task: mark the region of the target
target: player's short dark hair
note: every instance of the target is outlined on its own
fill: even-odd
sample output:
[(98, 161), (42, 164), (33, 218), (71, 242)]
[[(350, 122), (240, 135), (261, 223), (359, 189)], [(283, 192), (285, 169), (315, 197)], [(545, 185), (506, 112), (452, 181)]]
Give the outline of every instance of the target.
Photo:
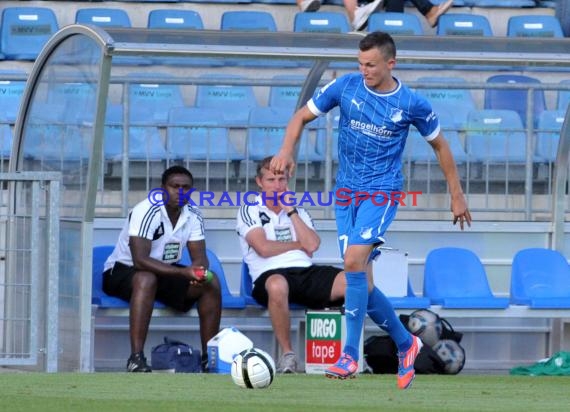
[(376, 31), (368, 34), (363, 38), (359, 41), (359, 47), (360, 51), (367, 51), (373, 48), (378, 48), (387, 59), (394, 58), (396, 57), (396, 48), (395, 43), (391, 35), (385, 32), (380, 31)]
[(162, 175), (161, 181), (163, 186), (166, 185), (167, 182), (172, 175), (181, 174), (188, 176), (193, 184), (193, 176), (189, 170), (182, 166), (176, 165), (165, 170)]

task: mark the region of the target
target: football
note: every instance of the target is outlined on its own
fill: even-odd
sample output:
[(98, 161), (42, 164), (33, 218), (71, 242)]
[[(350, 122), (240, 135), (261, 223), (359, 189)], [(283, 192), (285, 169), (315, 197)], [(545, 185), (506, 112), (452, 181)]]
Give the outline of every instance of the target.
[(433, 349), (445, 364), (445, 372), (449, 374), (457, 374), (462, 370), (465, 363), (465, 351), (456, 341), (444, 339), (437, 342)]
[(270, 386), (274, 378), (276, 370), (274, 361), (270, 355), (264, 351), (258, 348), (251, 348), (243, 351), (234, 357), (231, 367), (231, 376), (234, 383), (242, 388), (257, 389), (266, 388)]
[(415, 310), (410, 316), (408, 322), (408, 330), (413, 334), (419, 337), (423, 343), (431, 347), (433, 347), (440, 339), (443, 327), (440, 319), (438, 315), (428, 310)]

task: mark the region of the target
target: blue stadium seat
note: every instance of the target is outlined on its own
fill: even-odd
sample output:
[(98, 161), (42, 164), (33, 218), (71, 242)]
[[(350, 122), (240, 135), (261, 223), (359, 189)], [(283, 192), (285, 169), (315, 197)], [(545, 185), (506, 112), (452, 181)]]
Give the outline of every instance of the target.
[(90, 24), (103, 27), (131, 27), (131, 22), (128, 14), (124, 9), (106, 8), (81, 8), (76, 11), (75, 19), (75, 23), (82, 24)]
[(247, 31), (264, 31), (277, 32), (277, 27), (273, 16), (270, 12), (264, 11), (252, 11), (226, 11), (222, 14), (220, 28), (222, 30)]
[(225, 160), (240, 160), (244, 158), (243, 154), (239, 153), (235, 146), (230, 139), (229, 131), (220, 120), (223, 116), (222, 111), (211, 108), (187, 108), (175, 108), (170, 111), (167, 133), (167, 150), (170, 159), (187, 159), (220, 161)]
[(509, 304), (509, 299), (496, 297), (492, 293), (483, 264), (474, 252), (468, 249), (452, 247), (442, 247), (430, 251), (425, 261), (423, 296), (429, 298), (432, 304), (440, 305), (444, 308), (465, 309), (499, 309), (506, 308)]
[(19, 111), (21, 99), (25, 88), (26, 80), (4, 80), (3, 74), (7, 74), (11, 75), (18, 74), (25, 76), (25, 72), (9, 71), (2, 71), (0, 74), (0, 123), (14, 124), (16, 120)]
[(9, 161), (12, 148), (12, 141), (13, 141), (11, 128), (8, 124), (4, 124), (0, 123), (0, 168), (3, 168), (4, 164), (4, 161)]
[(377, 31), (383, 31), (391, 34), (392, 35), (423, 35), (424, 33), (420, 20), (416, 14), (392, 12), (376, 12), (369, 17), (368, 24), (368, 32)]
[(512, 263), (510, 296), (512, 304), (525, 305), (535, 309), (555, 309), (570, 308), (570, 266), (564, 256), (559, 251), (542, 248), (529, 248), (518, 251), (515, 255)]
[[(253, 287), (253, 284), (248, 265), (244, 262), (242, 262), (241, 276), (240, 293), (244, 299), (247, 306), (263, 307), (251, 295)], [(293, 303), (289, 304), (290, 309), (306, 309), (305, 306)]]
[(388, 297), (388, 299), (392, 305), (394, 309), (425, 309), (430, 307), (431, 303), (429, 298), (416, 296), (410, 283), (408, 279), (407, 296), (401, 297)]
[(246, 78), (239, 75), (215, 74), (202, 75), (203, 80), (215, 81), (214, 84), (198, 84), (196, 94), (195, 106), (205, 108), (213, 108), (222, 110), (224, 116), (223, 120), (232, 126), (239, 127), (246, 127), (248, 123), (250, 109), (258, 106), (252, 85), (232, 84), (234, 80), (240, 81)]
[(185, 106), (180, 84), (170, 83), (161, 83), (161, 79), (172, 79), (172, 76), (161, 73), (133, 73), (129, 75), (134, 78), (148, 78), (148, 81), (133, 83), (129, 83), (129, 107), (134, 116), (138, 119), (145, 119), (145, 117), (137, 113), (142, 112), (150, 113), (150, 116), (146, 118), (149, 124), (163, 126), (167, 124), (170, 109)]
[[(226, 276), (221, 263), (217, 255), (211, 249), (206, 249), (206, 253), (209, 263), (209, 269), (217, 275), (221, 287), (222, 303), (222, 308), (231, 309), (242, 309), (246, 307), (246, 301), (243, 296), (233, 296), (230, 291), (227, 283)], [(190, 266), (192, 262), (186, 247), (182, 248), (182, 257), (179, 262), (181, 265)]]
[(540, 116), (538, 124), (538, 129), (536, 135), (536, 154), (539, 158), (549, 162), (555, 161), (557, 153), (560, 137), (560, 132), (563, 124), (564, 118), (566, 112), (562, 110), (557, 110), (551, 111), (545, 110)]
[[(291, 116), (292, 112), (286, 111), (280, 108), (264, 107), (259, 107), (251, 110), (249, 119), (248, 140), (248, 158), (251, 160), (260, 160), (271, 154), (276, 154), (279, 150), (281, 146), (286, 126)], [(311, 140), (307, 131), (304, 131), (302, 135), (297, 158), (298, 162), (305, 161), (321, 161), (325, 158), (317, 152), (316, 145)]]
[(7, 60), (35, 60), (45, 44), (49, 39), (59, 28), (55, 13), (50, 8), (34, 7), (6, 7), (2, 12), (2, 17), (0, 23), (0, 43), (1, 47), (0, 54)]
[(83, 121), (94, 123), (96, 92), (97, 84), (93, 83), (79, 82), (58, 82), (48, 89), (48, 102), (53, 104), (65, 106), (65, 120), (77, 123)]
[(346, 33), (352, 30), (345, 12), (330, 12), (319, 11), (315, 12), (297, 12), (295, 15), (293, 29), (294, 32), (327, 32)]
[(241, 275), (240, 290), (240, 294), (244, 299), (247, 306), (253, 306), (262, 307), (252, 296), (252, 290), (253, 288), (251, 275), (250, 274), (248, 265), (244, 262), (242, 262)]
[[(411, 127), (404, 150), (403, 159), (413, 162), (419, 162), (424, 163), (428, 162), (438, 164), (438, 161), (434, 152), (431, 146), (420, 134), (415, 127)], [(444, 130), (443, 133), (446, 140), (447, 140), (456, 163), (459, 164), (466, 162), (467, 156), (464, 149), (457, 131), (453, 130)]]
[[(524, 89), (485, 89), (484, 109), (496, 109), (513, 110), (517, 112), (526, 126), (527, 123), (528, 90)], [(486, 81), (489, 84), (495, 84), (499, 83), (510, 84), (541, 84), (540, 80), (529, 76), (513, 74), (502, 74), (489, 77)], [(544, 90), (539, 89), (535, 89), (534, 94), (533, 119), (534, 117), (533, 126), (536, 127), (540, 113), (546, 109), (546, 104)]]
[(564, 34), (560, 22), (556, 16), (552, 15), (518, 15), (509, 17), (507, 25), (507, 37), (548, 37), (563, 38)]
[[(148, 123), (148, 118), (152, 118), (152, 112), (142, 110), (130, 114), (129, 137), (129, 160), (146, 161), (151, 160), (158, 161), (167, 159), (167, 152), (157, 127)], [(104, 158), (107, 160), (120, 160), (123, 152), (124, 125), (123, 116), (123, 105), (108, 105), (106, 116), (106, 123), (104, 129)]]
[(509, 110), (475, 110), (470, 113), (468, 117), (468, 123), (465, 138), (467, 154), (472, 161), (491, 162), (513, 162), (523, 163), (526, 159), (526, 135), (524, 131), (522, 122), (519, 116), (515, 111)]
[[(570, 104), (570, 90), (560, 90), (558, 91), (557, 100), (557, 104), (556, 106), (558, 110), (562, 110), (566, 111), (568, 107)], [(566, 80), (562, 80), (560, 83), (561, 85), (570, 86), (570, 79)]]
[[(469, 89), (426, 88), (421, 87), (416, 89), (417, 93), (427, 98), (435, 112), (441, 115), (453, 115), (454, 123), (457, 128), (464, 128), (466, 124), (468, 113), (477, 108), (475, 101)], [(466, 83), (465, 79), (459, 77), (427, 76), (417, 78), (417, 82), (428, 84), (431, 82), (444, 84), (451, 83)]]
[(114, 250), (114, 245), (106, 245), (102, 246), (97, 246), (93, 248), (92, 261), (92, 304), (102, 308), (129, 308), (129, 303), (119, 298), (110, 296), (103, 292), (102, 287), (104, 263)]
[[(204, 29), (203, 21), (199, 13), (195, 11), (178, 9), (157, 9), (149, 12), (147, 24), (147, 28), (154, 29), (177, 29), (200, 30)], [(183, 65), (205, 67), (221, 67), (225, 65), (225, 61), (221, 58), (205, 57), (183, 58), (185, 57), (161, 57), (163, 58), (153, 60), (156, 64), (165, 65), (178, 66)]]
[(483, 15), (456, 13), (443, 14), (439, 19), (437, 29), (437, 35), (450, 35), (473, 36), (493, 36), (493, 32), (489, 20)]
[(531, 8), (536, 6), (536, 2), (533, 0), (468, 0), (469, 5), (473, 7), (485, 7), (508, 8), (518, 8), (529, 7)]
[[(269, 12), (265, 11), (227, 11), (222, 14), (220, 26), (221, 30), (238, 31), (260, 31), (277, 32), (277, 27), (273, 15)], [(255, 59), (226, 59), (226, 64), (229, 65), (286, 68), (298, 67), (297, 63), (291, 59), (279, 59), (257, 58)]]
[[(270, 107), (286, 109), (290, 111), (294, 111), (299, 98), (302, 86), (287, 85), (285, 86), (271, 86), (269, 94), (268, 106)], [(300, 75), (277, 75), (272, 78), (278, 81), (284, 81), (289, 80), (303, 84), (305, 77)]]
[(199, 13), (191, 10), (171, 9), (156, 9), (150, 11), (148, 17), (147, 28), (174, 29), (195, 29), (200, 30), (204, 28), (202, 19)]
[[(313, 122), (318, 129), (317, 132), (317, 151), (324, 157), (326, 157), (326, 141), (329, 127), (332, 134), (330, 140), (332, 160), (336, 162), (339, 158), (338, 153), (338, 128), (340, 115), (340, 111), (338, 107), (336, 107), (324, 116), (320, 117)], [(307, 126), (311, 127), (312, 123)], [(326, 124), (330, 121), (330, 125)]]

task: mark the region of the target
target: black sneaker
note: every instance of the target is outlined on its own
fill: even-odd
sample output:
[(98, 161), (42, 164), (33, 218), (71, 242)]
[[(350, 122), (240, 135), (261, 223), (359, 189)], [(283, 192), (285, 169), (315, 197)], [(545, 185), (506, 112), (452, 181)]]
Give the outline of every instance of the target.
[(137, 353), (131, 354), (127, 362), (127, 372), (140, 372), (145, 373), (152, 372), (151, 368), (147, 365), (145, 357), (143, 351)]

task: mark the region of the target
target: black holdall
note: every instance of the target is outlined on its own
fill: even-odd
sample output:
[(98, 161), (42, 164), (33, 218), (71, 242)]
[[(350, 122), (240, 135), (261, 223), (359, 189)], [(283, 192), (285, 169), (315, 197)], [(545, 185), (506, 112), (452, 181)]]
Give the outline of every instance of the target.
[[(396, 373), (398, 368), (397, 346), (388, 335), (377, 335), (369, 337), (364, 343), (364, 352), (367, 363), (372, 369), (374, 373)], [(463, 367), (464, 362), (452, 372), (449, 371), (449, 367), (434, 348), (424, 344), (414, 363), (414, 368), (417, 374), (441, 374), (458, 373)], [(463, 336), (462, 332), (456, 332), (447, 320), (427, 309), (421, 309), (430, 312), (441, 322), (442, 328), (439, 338), (440, 342), (444, 340), (451, 340), (457, 343), (456, 347), (465, 353), (459, 344)], [(401, 314), (399, 319), (407, 329), (408, 322), (410, 315)]]
[(183, 342), (171, 339), (165, 336), (164, 343), (158, 345), (152, 348), (151, 355), (151, 363), (153, 371), (175, 372), (176, 373), (201, 373), (201, 352), (193, 348), (189, 345)]

